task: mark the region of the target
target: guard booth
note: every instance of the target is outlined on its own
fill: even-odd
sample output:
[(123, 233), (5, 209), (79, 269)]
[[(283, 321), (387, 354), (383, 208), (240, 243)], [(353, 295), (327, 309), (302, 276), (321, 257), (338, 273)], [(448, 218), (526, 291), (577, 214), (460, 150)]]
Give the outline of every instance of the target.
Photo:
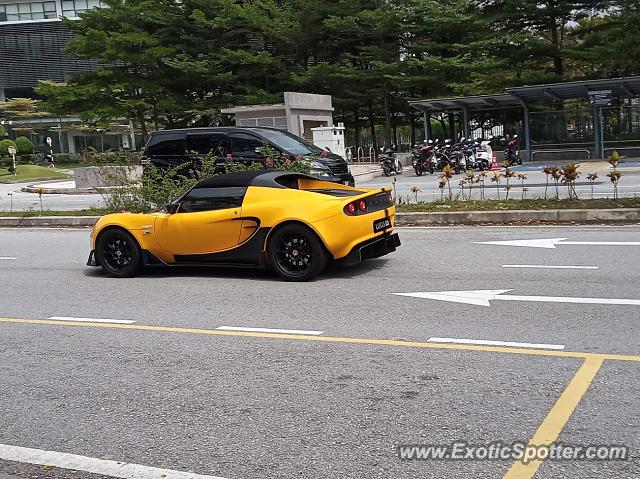
[(410, 102), (412, 106), (424, 114), (425, 140), (434, 138), (431, 132), (435, 118), (447, 118), (452, 126), (451, 130), (456, 138), (465, 137), (488, 139), (493, 136), (518, 134), (521, 138), (520, 147), (522, 159), (535, 160), (581, 160), (606, 158), (615, 150), (626, 156), (640, 156), (640, 76), (623, 78), (579, 81), (509, 88), (498, 94), (422, 100)]

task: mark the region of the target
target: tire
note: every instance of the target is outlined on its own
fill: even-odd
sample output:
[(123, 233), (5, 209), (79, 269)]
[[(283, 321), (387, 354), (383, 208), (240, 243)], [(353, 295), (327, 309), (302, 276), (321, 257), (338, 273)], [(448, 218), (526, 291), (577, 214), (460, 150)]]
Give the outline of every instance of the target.
[(142, 256), (141, 251), (135, 239), (126, 231), (119, 229), (110, 229), (101, 234), (96, 245), (96, 261), (109, 276), (120, 278), (132, 277), (136, 275), (142, 267)]
[(387, 166), (383, 166), (383, 171), (384, 175), (388, 177), (391, 173), (391, 169)]
[(395, 170), (398, 175), (401, 175), (403, 171), (403, 167), (401, 162), (397, 161), (395, 163)]
[(430, 166), (428, 170), (430, 174), (434, 174), (434, 167)]
[(323, 245), (314, 233), (309, 229), (301, 225), (286, 225), (276, 230), (269, 241), (268, 250), (268, 259), (272, 268), (280, 278), (286, 281), (295, 281), (300, 282), (312, 280), (324, 270), (328, 260), (328, 255)]
[(422, 170), (421, 168), (416, 166), (417, 167), (414, 167), (415, 172), (417, 176), (422, 176), (423, 172), (422, 174)]

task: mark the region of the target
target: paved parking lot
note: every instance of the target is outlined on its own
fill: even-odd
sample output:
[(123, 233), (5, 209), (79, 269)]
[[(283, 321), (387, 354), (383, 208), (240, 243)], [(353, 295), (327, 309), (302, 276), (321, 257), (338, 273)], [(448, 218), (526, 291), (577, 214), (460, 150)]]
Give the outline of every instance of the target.
[[(271, 273), (249, 270), (156, 269), (130, 280), (111, 279), (84, 265), (88, 251), (88, 230), (0, 230), (0, 280), (4, 286), (0, 306), (0, 404), (5, 414), (0, 436), (0, 458), (15, 454), (16, 447), (70, 454), (101, 462), (119, 461), (166, 470), (167, 477), (177, 477), (178, 471), (225, 478), (356, 477), (414, 478), (467, 477), (594, 477), (633, 478), (640, 471), (639, 406), (640, 353), (638, 277), (640, 227), (454, 228), (400, 229), (403, 246), (393, 255), (352, 268), (332, 268), (314, 283), (281, 283)], [(514, 460), (400, 460), (397, 447), (404, 445), (447, 445), (460, 440), (472, 445), (559, 441), (571, 445), (625, 445), (632, 457), (624, 461), (534, 461), (526, 465)], [(0, 473), (43, 477), (82, 477), (83, 473), (0, 460)]]

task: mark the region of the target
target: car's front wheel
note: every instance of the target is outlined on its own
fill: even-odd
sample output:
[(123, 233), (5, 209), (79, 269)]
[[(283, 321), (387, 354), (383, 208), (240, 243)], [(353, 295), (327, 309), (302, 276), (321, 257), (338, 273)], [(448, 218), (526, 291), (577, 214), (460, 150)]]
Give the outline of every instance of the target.
[(101, 234), (96, 245), (96, 258), (97, 262), (109, 276), (122, 278), (135, 276), (140, 269), (142, 264), (142, 257), (140, 249), (134, 238), (128, 233), (119, 229), (110, 229)]
[(306, 227), (299, 225), (286, 225), (275, 231), (269, 243), (268, 251), (269, 261), (275, 272), (283, 279), (287, 281), (308, 281), (314, 278), (324, 270), (328, 260), (327, 253), (317, 236)]

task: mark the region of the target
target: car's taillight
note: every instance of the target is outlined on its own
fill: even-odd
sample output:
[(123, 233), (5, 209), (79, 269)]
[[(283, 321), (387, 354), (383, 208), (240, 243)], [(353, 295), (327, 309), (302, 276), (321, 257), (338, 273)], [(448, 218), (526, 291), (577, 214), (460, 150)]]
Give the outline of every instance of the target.
[(366, 213), (367, 209), (367, 204), (365, 200), (362, 200), (358, 201), (358, 210), (362, 213)]
[(345, 208), (346, 213), (350, 215), (355, 215), (356, 213), (356, 204), (354, 203), (349, 203)]

